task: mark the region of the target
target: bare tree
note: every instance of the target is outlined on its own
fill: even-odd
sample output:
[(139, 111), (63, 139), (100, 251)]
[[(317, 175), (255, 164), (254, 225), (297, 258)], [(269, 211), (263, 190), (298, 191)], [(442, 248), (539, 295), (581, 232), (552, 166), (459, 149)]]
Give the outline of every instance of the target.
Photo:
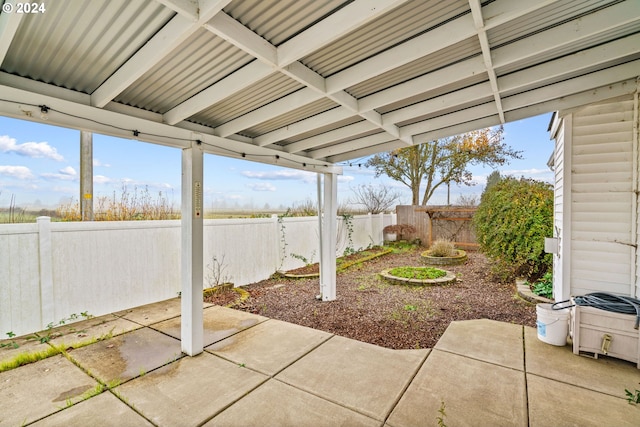
[(350, 203), (364, 206), (367, 212), (375, 214), (388, 211), (396, 204), (401, 195), (399, 191), (392, 190), (391, 188), (383, 184), (376, 186), (363, 184), (351, 189), (354, 194), (350, 201)]

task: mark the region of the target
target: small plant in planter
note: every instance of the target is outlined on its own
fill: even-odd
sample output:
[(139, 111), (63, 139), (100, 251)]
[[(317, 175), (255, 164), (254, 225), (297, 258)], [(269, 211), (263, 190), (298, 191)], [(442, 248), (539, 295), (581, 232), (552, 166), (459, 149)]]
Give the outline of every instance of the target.
[(385, 236), (385, 240), (389, 241), (402, 240), (407, 240), (407, 236), (412, 236), (416, 233), (416, 229), (412, 225), (406, 224), (392, 224), (394, 225), (389, 225), (383, 228), (383, 235)]
[(466, 252), (455, 248), (454, 244), (450, 241), (445, 239), (438, 239), (432, 244), (430, 248), (422, 253), (421, 257), (424, 263), (428, 265), (457, 265), (465, 263), (467, 259)]
[(442, 285), (452, 283), (456, 281), (456, 276), (452, 273), (448, 271), (432, 267), (423, 267), (403, 266), (383, 270), (380, 274), (383, 278), (392, 283), (397, 284), (420, 285), (418, 286), (433, 285)]

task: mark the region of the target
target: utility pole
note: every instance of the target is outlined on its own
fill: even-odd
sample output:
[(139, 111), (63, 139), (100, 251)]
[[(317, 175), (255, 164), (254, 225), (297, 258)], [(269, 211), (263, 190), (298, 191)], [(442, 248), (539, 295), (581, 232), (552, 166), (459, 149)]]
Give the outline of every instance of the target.
[(83, 221), (90, 221), (94, 220), (93, 207), (93, 144), (92, 133), (87, 131), (81, 131), (80, 138), (80, 196), (79, 200), (81, 219)]

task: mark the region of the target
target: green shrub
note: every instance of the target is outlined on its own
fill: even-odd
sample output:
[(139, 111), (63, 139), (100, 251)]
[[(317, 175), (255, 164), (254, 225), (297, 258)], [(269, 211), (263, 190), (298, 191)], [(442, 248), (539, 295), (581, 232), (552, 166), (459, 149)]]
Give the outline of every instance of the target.
[(548, 271), (552, 263), (552, 255), (544, 253), (544, 238), (553, 236), (553, 192), (551, 184), (524, 178), (518, 179), (507, 177), (494, 184), (483, 193), (481, 202), (473, 220), (480, 249), (494, 262), (494, 272), (505, 280), (520, 276), (534, 282)]

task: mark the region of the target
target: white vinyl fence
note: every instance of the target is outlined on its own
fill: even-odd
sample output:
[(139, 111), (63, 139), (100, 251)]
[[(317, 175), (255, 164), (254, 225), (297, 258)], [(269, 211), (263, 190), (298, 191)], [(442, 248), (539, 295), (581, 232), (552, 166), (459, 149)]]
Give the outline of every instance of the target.
[[(180, 221), (64, 222), (51, 222), (48, 217), (40, 217), (35, 224), (0, 224), (0, 337), (9, 331), (21, 335), (45, 329), (48, 324), (84, 312), (97, 316), (175, 297), (181, 291), (180, 274), (181, 234)], [(248, 219), (204, 220), (205, 278), (211, 275), (206, 266), (214, 267), (213, 257), (224, 269), (222, 274), (239, 286), (266, 279), (277, 270), (288, 270), (319, 260), (318, 217), (274, 218)], [(382, 228), (395, 222), (395, 214), (354, 216), (346, 220), (339, 216), (337, 254), (341, 255), (347, 248), (356, 250), (383, 243)], [(211, 286), (206, 279), (203, 288)]]

